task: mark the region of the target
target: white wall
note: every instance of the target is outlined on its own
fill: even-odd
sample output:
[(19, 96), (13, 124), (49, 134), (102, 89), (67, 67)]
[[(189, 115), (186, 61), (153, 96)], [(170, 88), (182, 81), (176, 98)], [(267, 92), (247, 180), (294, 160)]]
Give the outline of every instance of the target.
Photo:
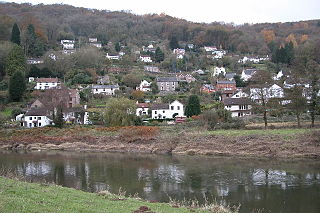
[[(183, 104), (177, 101), (173, 101), (169, 106), (169, 109), (164, 109), (152, 110), (152, 118), (155, 119), (172, 119), (174, 114), (176, 113), (179, 114), (174, 117), (185, 117), (184, 112), (184, 108)], [(161, 117), (158, 116), (161, 115)]]
[(43, 127), (49, 125), (50, 125), (51, 120), (48, 117), (44, 116), (25, 116), (24, 121), (25, 121), (24, 126), (28, 128), (39, 127)]
[(54, 88), (58, 86), (58, 83), (56, 82), (47, 82), (49, 83), (43, 82), (37, 82), (36, 87), (35, 85), (34, 89), (39, 89), (41, 90)]

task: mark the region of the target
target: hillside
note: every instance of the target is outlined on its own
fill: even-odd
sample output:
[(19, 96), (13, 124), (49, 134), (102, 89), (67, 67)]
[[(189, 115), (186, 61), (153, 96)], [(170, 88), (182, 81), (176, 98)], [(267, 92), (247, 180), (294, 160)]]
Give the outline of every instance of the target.
[(267, 23), (251, 25), (247, 24), (236, 26), (231, 24), (219, 23), (213, 23), (209, 24), (188, 22), (188, 21), (171, 17), (164, 14), (153, 14), (140, 16), (125, 12), (113, 12), (106, 10), (99, 10), (73, 7), (73, 6), (60, 4), (48, 5), (39, 4), (38, 5), (9, 3), (1, 3), (0, 10), (1, 17), (0, 26), (0, 40), (9, 40), (13, 23), (17, 22), (23, 32), (31, 22), (35, 26), (36, 31), (49, 46), (53, 46), (58, 40), (85, 37), (96, 37), (105, 44), (110, 41), (136, 46), (147, 45), (150, 41), (167, 44), (168, 39), (176, 37), (180, 44), (193, 43), (199, 46), (208, 45), (216, 45), (232, 52), (245, 53), (268, 54), (273, 46), (278, 47), (283, 43), (291, 41), (294, 45), (298, 45), (308, 40), (312, 40), (316, 39), (320, 32), (320, 20), (314, 20), (289, 23)]

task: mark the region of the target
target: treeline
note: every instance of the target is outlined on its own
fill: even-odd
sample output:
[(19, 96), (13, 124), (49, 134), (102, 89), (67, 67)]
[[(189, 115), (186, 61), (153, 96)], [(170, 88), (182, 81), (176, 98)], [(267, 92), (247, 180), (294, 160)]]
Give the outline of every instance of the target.
[(248, 24), (237, 26), (231, 24), (217, 23), (206, 24), (189, 22), (185, 20), (174, 18), (164, 14), (156, 14), (140, 16), (125, 12), (112, 12), (105, 10), (88, 9), (59, 4), (53, 5), (45, 5), (41, 4), (33, 6), (29, 4), (1, 3), (0, 12), (1, 16), (0, 21), (0, 40), (9, 40), (13, 24), (17, 22), (23, 35), (31, 23), (34, 27), (36, 33), (47, 48), (55, 48), (58, 40), (65, 39), (78, 39), (82, 37), (97, 37), (103, 44), (107, 44), (109, 41), (135, 45), (139, 47), (146, 45), (151, 41), (159, 42), (168, 41), (173, 37), (181, 44), (188, 43), (192, 43), (199, 46), (208, 45), (214, 45), (236, 53), (251, 53), (263, 55), (275, 53), (280, 47), (284, 47), (288, 43), (292, 43), (295, 47), (307, 41), (316, 39), (320, 32), (320, 20), (305, 21), (290, 23), (256, 24), (252, 25)]

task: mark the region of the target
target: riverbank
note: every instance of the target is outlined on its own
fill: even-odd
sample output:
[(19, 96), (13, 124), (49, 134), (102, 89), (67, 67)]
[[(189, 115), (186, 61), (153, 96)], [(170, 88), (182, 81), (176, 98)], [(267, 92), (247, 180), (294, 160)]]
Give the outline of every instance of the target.
[(48, 184), (29, 183), (11, 179), (0, 177), (0, 212), (84, 212), (95, 212), (124, 213), (172, 213), (203, 212), (230, 213), (232, 212), (221, 206), (214, 205), (203, 207), (205, 209), (186, 207), (181, 207), (176, 204), (159, 203), (155, 201), (147, 201), (137, 198), (123, 197), (125, 196), (111, 194), (106, 191), (95, 193), (90, 193), (70, 188), (61, 187), (56, 185)]
[(54, 150), (77, 151), (118, 152), (133, 152), (142, 153), (204, 155), (223, 156), (256, 157), (285, 158), (320, 158), (320, 129), (292, 129), (246, 130), (224, 130), (208, 131), (195, 128), (183, 128), (178, 126), (160, 127), (136, 127), (116, 128), (94, 127), (82, 127), (78, 126), (59, 129), (51, 127), (32, 129), (4, 129), (0, 130), (0, 149), (11, 150)]

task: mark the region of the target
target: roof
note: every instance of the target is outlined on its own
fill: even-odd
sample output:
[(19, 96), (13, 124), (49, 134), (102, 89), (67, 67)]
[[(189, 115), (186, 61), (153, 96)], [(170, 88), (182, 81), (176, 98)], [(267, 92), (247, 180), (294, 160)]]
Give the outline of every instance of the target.
[(224, 104), (227, 105), (248, 105), (252, 104), (251, 100), (248, 98), (225, 98), (223, 101)]
[(158, 110), (165, 109), (169, 109), (169, 104), (153, 104), (151, 107), (152, 110)]
[(248, 75), (252, 75), (256, 72), (258, 71), (255, 69), (246, 69), (242, 72), (244, 72), (244, 74)]
[(36, 81), (40, 83), (55, 83), (59, 82), (58, 78), (37, 78)]
[(49, 114), (47, 109), (45, 108), (32, 108), (26, 112), (25, 116), (48, 116), (48, 114)]
[(147, 103), (138, 103), (137, 106), (139, 108), (149, 108), (149, 104)]
[(119, 88), (119, 86), (117, 85), (92, 85), (91, 88), (94, 89), (112, 89)]
[(218, 79), (217, 84), (236, 84), (236, 82), (234, 81), (227, 81), (223, 80), (219, 81)]
[(157, 80), (155, 81), (160, 82), (177, 82), (180, 80), (176, 77), (159, 77), (155, 79)]
[(225, 78), (228, 79), (235, 78), (233, 77), (237, 74), (235, 73), (226, 73)]

